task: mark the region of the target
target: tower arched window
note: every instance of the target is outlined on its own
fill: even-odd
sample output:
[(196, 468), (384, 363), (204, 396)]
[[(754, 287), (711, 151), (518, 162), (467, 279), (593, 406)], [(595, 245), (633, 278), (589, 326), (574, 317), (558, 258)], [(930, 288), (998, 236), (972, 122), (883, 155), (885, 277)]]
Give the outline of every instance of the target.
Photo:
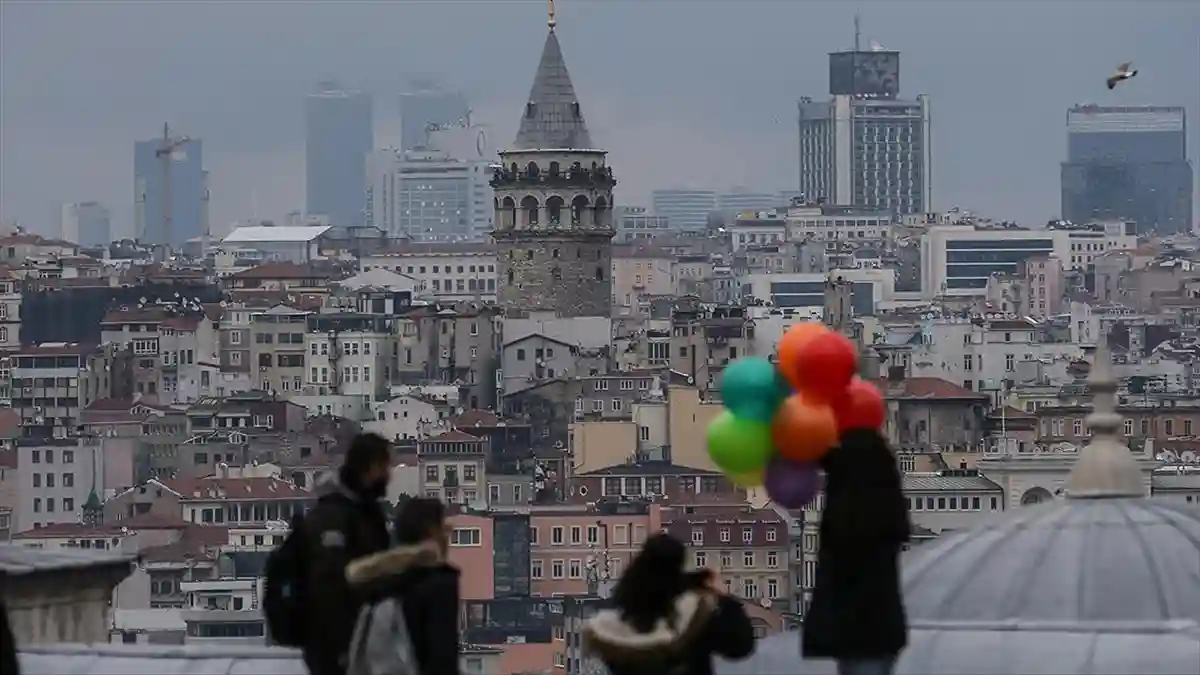
[(603, 281), (605, 277), (605, 272), (603, 266), (596, 266), (595, 276), (597, 281)]
[(556, 259), (560, 258), (560, 250), (556, 248), (552, 250), (552, 257)]
[(501, 226), (510, 228), (515, 226), (516, 222), (516, 202), (511, 196), (507, 196), (502, 200), (500, 217), (501, 221)]
[(548, 198), (546, 202), (547, 220), (550, 225), (559, 225), (561, 222), (561, 217), (564, 204), (564, 200), (560, 197), (556, 195)]
[(514, 283), (514, 271), (510, 268), (507, 272), (507, 283), (510, 285)]
[(560, 282), (562, 281), (562, 274), (560, 268), (554, 267), (552, 270), (552, 277), (553, 281)]
[(531, 178), (536, 178), (539, 174), (539, 169), (536, 163), (531, 161), (527, 164), (526, 171), (527, 175)]
[(589, 205), (589, 201), (587, 195), (577, 195), (572, 199), (570, 216), (572, 225), (579, 225), (583, 224), (583, 215)]
[(610, 225), (610, 216), (611, 214), (608, 202), (604, 197), (598, 197), (595, 202), (593, 212), (594, 224), (599, 227), (604, 227)]
[(539, 203), (536, 197), (528, 195), (521, 200), (521, 210), (524, 214), (526, 224), (531, 225), (537, 225), (539, 222)]
[(556, 161), (549, 162), (548, 170), (551, 177), (556, 177), (560, 174), (561, 170), (560, 163)]

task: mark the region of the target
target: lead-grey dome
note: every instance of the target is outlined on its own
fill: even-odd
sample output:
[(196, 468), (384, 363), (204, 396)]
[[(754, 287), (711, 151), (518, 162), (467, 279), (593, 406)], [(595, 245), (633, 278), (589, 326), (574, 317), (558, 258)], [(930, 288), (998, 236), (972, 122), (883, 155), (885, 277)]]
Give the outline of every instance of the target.
[[(1087, 674), (1095, 673), (1190, 674), (1200, 673), (1200, 508), (1153, 499), (1064, 500), (1021, 509), (928, 544), (907, 555), (902, 564), (903, 591), (910, 624), (910, 644), (898, 663), (897, 675), (990, 675), (1036, 673)], [(751, 660), (718, 665), (719, 675), (834, 672), (832, 662), (799, 660), (799, 633), (787, 633), (762, 640)]]
[(113, 675), (166, 675), (203, 673), (209, 675), (305, 675), (307, 671), (298, 651), (279, 647), (221, 645), (185, 646), (143, 645), (98, 645), (55, 644), (23, 646), (19, 655), (22, 675), (93, 675), (101, 673)]

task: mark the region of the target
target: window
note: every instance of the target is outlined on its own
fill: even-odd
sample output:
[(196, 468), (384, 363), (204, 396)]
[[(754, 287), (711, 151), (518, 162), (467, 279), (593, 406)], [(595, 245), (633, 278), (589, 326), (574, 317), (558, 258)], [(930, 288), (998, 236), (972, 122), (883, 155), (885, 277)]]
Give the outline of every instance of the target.
[(1186, 418), (1183, 422), (1183, 436), (1190, 436), (1194, 434), (1192, 429), (1193, 425), (1192, 420)]
[(639, 436), (639, 441), (650, 441), (650, 430), (648, 426), (639, 426), (638, 430)]
[(767, 580), (767, 598), (773, 599), (778, 597), (778, 581), (772, 578)]
[(582, 563), (580, 560), (574, 559), (569, 561), (569, 565), (568, 569), (569, 573), (569, 578), (574, 579), (582, 579)]
[(500, 487), (495, 484), (489, 484), (488, 489), (489, 502), (494, 504), (499, 502), (500, 496)]
[(564, 528), (561, 526), (554, 526), (552, 528), (551, 545), (562, 545), (564, 542)]
[(481, 545), (481, 531), (477, 528), (454, 528), (450, 541), (450, 546), (477, 546)]
[(63, 508), (64, 512), (74, 512), (75, 508), (73, 498), (63, 498)]
[(766, 542), (775, 542), (777, 538), (777, 534), (775, 528), (769, 528), (766, 532)]
[(730, 531), (728, 527), (721, 527), (719, 533), (719, 539), (721, 543), (726, 543), (730, 542)]
[(63, 473), (62, 476), (62, 487), (74, 487), (74, 478), (73, 473)]
[(599, 544), (599, 539), (598, 535), (600, 527), (594, 525), (588, 526), (587, 533), (587, 544)]
[(1123, 432), (1125, 436), (1133, 436), (1133, 420), (1128, 418), (1123, 421)]
[(693, 528), (691, 534), (691, 540), (693, 545), (703, 545), (704, 541), (704, 536), (703, 529), (699, 528)]
[(564, 562), (561, 560), (553, 560), (551, 567), (551, 577), (554, 579), (564, 579)]
[(531, 560), (531, 579), (538, 580), (543, 579), (543, 561), (539, 559)]
[(742, 542), (745, 544), (749, 544), (753, 542), (753, 531), (752, 527), (744, 527), (742, 531)]
[(707, 557), (706, 552), (700, 551), (695, 553), (695, 566), (698, 568), (703, 568), (707, 566)]
[(1072, 423), (1072, 432), (1074, 436), (1081, 436), (1083, 432), (1083, 425), (1081, 419), (1075, 419)]
[(745, 579), (743, 582), (743, 598), (750, 599), (757, 597), (757, 587), (755, 581), (752, 579)]
[(767, 553), (767, 567), (773, 569), (778, 567), (778, 553), (773, 551)]
[(749, 569), (755, 567), (755, 556), (754, 552), (748, 551), (743, 553), (743, 567)]
[(1005, 370), (1008, 372), (1013, 372), (1015, 369), (1015, 355), (1011, 354), (1007, 354), (1005, 357)]
[(616, 412), (620, 412), (622, 409), (622, 399), (617, 399), (615, 398), (610, 400), (610, 407), (611, 411)]
[(570, 532), (570, 543), (573, 545), (577, 545), (582, 543), (582, 528), (579, 526), (572, 526)]
[(722, 569), (727, 569), (732, 567), (732, 554), (727, 552), (721, 552), (721, 565)]
[[(1164, 431), (1165, 435), (1170, 436), (1174, 436), (1174, 420), (1170, 419), (1165, 419), (1163, 423), (1164, 425)], [(46, 461), (50, 461), (49, 459)]]

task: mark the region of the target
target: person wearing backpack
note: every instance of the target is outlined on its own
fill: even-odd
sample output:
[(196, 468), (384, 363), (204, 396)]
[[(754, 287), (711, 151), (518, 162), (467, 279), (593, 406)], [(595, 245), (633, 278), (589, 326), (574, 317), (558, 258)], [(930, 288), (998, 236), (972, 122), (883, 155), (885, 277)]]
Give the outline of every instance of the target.
[(346, 583), (345, 567), (352, 560), (386, 550), (391, 542), (381, 502), (385, 496), (390, 474), (390, 444), (377, 434), (362, 434), (352, 440), (334, 485), (318, 499), (316, 506), (303, 518), (304, 572), (307, 592), (305, 638), (302, 648), (310, 675), (343, 675), (354, 624), (363, 603)]
[[(403, 614), (401, 626), (409, 634), (386, 636), (393, 645), (386, 670), (397, 675), (459, 675), (459, 570), (447, 561), (449, 534), (444, 505), (436, 499), (411, 498), (402, 506), (395, 519), (393, 528), (397, 546), (386, 551), (353, 561), (345, 569), (347, 581), (368, 606), (390, 599), (397, 601)], [(414, 663), (402, 663), (410, 654)], [(372, 667), (366, 667), (361, 672), (372, 672)], [(399, 650), (394, 646), (405, 641)]]
[(582, 632), (585, 656), (601, 659), (611, 675), (712, 675), (712, 656), (717, 655), (734, 660), (747, 658), (754, 650), (753, 627), (739, 600), (729, 596), (712, 570), (685, 571), (686, 548), (680, 541), (666, 534), (658, 534), (649, 538), (616, 585), (612, 598), (613, 608), (599, 612), (587, 622)]

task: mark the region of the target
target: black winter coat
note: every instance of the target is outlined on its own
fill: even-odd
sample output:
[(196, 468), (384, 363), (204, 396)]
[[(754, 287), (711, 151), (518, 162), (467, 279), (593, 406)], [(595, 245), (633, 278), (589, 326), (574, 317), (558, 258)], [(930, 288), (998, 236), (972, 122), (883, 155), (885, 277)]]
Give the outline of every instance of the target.
[(611, 675), (713, 675), (712, 658), (715, 654), (728, 659), (744, 659), (753, 652), (755, 644), (752, 624), (739, 601), (731, 597), (706, 590), (684, 592), (676, 602), (675, 619), (673, 623), (663, 620), (650, 632), (641, 632), (624, 620), (617, 609), (603, 610), (588, 621), (583, 632), (584, 656), (602, 659)]
[(899, 578), (899, 556), (910, 532), (907, 502), (902, 491), (902, 478), (895, 459), (883, 438), (874, 430), (852, 430), (843, 435), (840, 446), (829, 453), (821, 462), (826, 475), (824, 509), (821, 517), (819, 551), (812, 600), (804, 618), (802, 640), (804, 657), (844, 659), (888, 658), (897, 656), (907, 644), (907, 624)]
[(351, 560), (386, 550), (390, 542), (387, 523), (379, 502), (372, 498), (362, 496), (340, 483), (328, 493), (319, 498), (317, 505), (307, 514), (304, 523), (309, 592), (312, 606), (306, 617), (308, 625), (304, 659), (311, 675), (340, 675), (346, 671), (346, 656), (361, 603), (346, 583), (345, 568)]
[(399, 599), (421, 675), (459, 675), (459, 570), (446, 562), (439, 547), (432, 542), (414, 546), (400, 546), (353, 562), (346, 568), (346, 577), (357, 594), (369, 603), (391, 597)]
[(9, 625), (6, 607), (0, 599), (0, 671), (6, 675), (20, 675), (20, 669), (16, 642)]

